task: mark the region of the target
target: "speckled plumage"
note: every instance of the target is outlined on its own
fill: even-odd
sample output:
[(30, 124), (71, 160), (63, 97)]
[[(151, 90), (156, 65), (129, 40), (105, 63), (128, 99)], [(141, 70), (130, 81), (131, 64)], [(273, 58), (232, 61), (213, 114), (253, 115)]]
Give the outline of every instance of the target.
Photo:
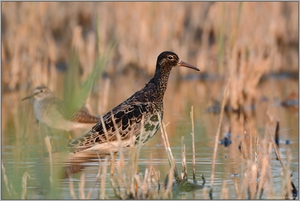
[(131, 137), (135, 137), (134, 145), (141, 146), (154, 136), (159, 128), (159, 115), (161, 120), (163, 117), (163, 98), (167, 85), (170, 72), (173, 67), (179, 66), (191, 68), (200, 71), (196, 67), (179, 60), (179, 58), (174, 52), (166, 51), (160, 54), (157, 59), (156, 69), (154, 77), (145, 85), (145, 87), (135, 93), (130, 97), (103, 116), (104, 127), (100, 120), (90, 131), (80, 138), (70, 143), (69, 146), (70, 150), (74, 153), (86, 151), (98, 151), (102, 154), (107, 154), (118, 151), (118, 133), (122, 143), (122, 147), (129, 147)]

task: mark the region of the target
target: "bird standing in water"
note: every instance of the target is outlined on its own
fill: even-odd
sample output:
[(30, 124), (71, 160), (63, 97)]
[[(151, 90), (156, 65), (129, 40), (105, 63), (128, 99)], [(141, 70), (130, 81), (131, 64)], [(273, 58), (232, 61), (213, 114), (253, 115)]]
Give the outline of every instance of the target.
[(72, 115), (68, 116), (66, 105), (66, 103), (56, 97), (48, 87), (43, 86), (39, 86), (34, 89), (33, 94), (22, 99), (25, 100), (34, 97), (34, 113), (38, 122), (42, 123), (51, 128), (55, 128), (56, 129), (69, 131), (82, 128), (86, 128), (91, 126), (98, 122), (101, 118), (89, 114), (87, 110), (83, 108), (72, 113)]
[(111, 152), (117, 153), (119, 149), (119, 143), (120, 141), (123, 148), (129, 148), (133, 136), (135, 140), (133, 145), (140, 147), (155, 135), (159, 128), (160, 124), (159, 120), (162, 120), (164, 108), (163, 105), (163, 99), (167, 86), (169, 76), (173, 67), (187, 67), (199, 71), (199, 69), (179, 59), (179, 57), (174, 52), (168, 51), (164, 51), (157, 58), (156, 68), (154, 76), (145, 86), (145, 87), (135, 93), (130, 97), (107, 113), (102, 117), (103, 121), (99, 121), (90, 131), (83, 136), (75, 140), (69, 144), (69, 148), (74, 154), (92, 151), (98, 152), (100, 154), (108, 154)]

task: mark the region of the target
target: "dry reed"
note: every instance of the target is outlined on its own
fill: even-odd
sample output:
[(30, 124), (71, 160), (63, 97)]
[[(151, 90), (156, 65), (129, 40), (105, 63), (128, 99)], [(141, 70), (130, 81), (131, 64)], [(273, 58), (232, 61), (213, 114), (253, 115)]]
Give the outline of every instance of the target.
[(11, 192), (12, 193), (9, 186), (9, 181), (7, 176), (5, 172), (6, 172), (5, 169), (5, 168), (3, 164), (3, 160), (2, 163), (2, 175), (6, 188), (9, 195), (10, 196), (11, 196)]
[(195, 154), (196, 156), (195, 151), (195, 146), (194, 131), (194, 119), (193, 106), (191, 106), (191, 110), (190, 115), (192, 126), (192, 130), (191, 134), (192, 138), (192, 151), (193, 159), (192, 157), (193, 169), (193, 181), (196, 181), (196, 163)]
[[(245, 158), (246, 164), (244, 170), (242, 174), (241, 185), (237, 186), (237, 199), (244, 199), (246, 198), (251, 199), (265, 199), (263, 198), (271, 199), (278, 198), (282, 199), (286, 197), (291, 198), (292, 189), (294, 185), (291, 181), (288, 167), (289, 163), (287, 159), (287, 167), (284, 163), (278, 151), (278, 148), (275, 143), (271, 134), (270, 126), (271, 125), (267, 124), (264, 139), (263, 141), (256, 137), (255, 149), (251, 151), (253, 151), (253, 157)], [(281, 165), (282, 169), (282, 183), (281, 192), (274, 192), (273, 188), (272, 173), (271, 169), (272, 147)], [(241, 149), (242, 155), (245, 150), (250, 153), (250, 147), (246, 145), (248, 144), (252, 146), (250, 140), (246, 143), (242, 143), (241, 147), (246, 147), (248, 148)], [(275, 129), (274, 137), (277, 131), (279, 130)], [(286, 155), (289, 159), (290, 154)], [(247, 154), (251, 156), (251, 153)], [(244, 196), (249, 195), (246, 197)]]
[(50, 173), (49, 181), (52, 183), (53, 181), (53, 166), (52, 151), (52, 147), (51, 145), (49, 136), (46, 136), (44, 140), (45, 140), (45, 144), (49, 155), (49, 159)]
[(210, 190), (210, 197), (212, 200), (212, 192), (214, 179), (215, 169), (216, 156), (217, 152), (218, 145), (220, 133), (223, 117), (225, 104), (227, 99), (229, 87), (230, 81), (229, 79), (228, 82), (225, 88), (224, 93), (222, 104), (220, 117), (219, 119), (219, 123), (215, 138), (214, 150), (212, 160), (212, 171), (211, 175)]
[(28, 177), (30, 179), (32, 179), (28, 173), (26, 172), (24, 172), (22, 179), (22, 192), (21, 199), (26, 199), (27, 191), (27, 181)]

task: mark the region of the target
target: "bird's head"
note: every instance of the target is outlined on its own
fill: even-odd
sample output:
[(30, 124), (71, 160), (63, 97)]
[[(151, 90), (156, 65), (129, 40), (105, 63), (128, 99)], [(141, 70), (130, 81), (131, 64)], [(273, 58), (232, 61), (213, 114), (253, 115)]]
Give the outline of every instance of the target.
[(183, 61), (179, 59), (178, 55), (176, 53), (169, 51), (164, 51), (158, 56), (157, 61), (157, 65), (161, 67), (159, 68), (166, 68), (181, 67), (185, 67), (190, 68), (195, 70), (200, 71), (199, 69), (194, 66)]
[(45, 86), (39, 86), (34, 89), (34, 93), (33, 94), (22, 99), (22, 101), (33, 97), (34, 98), (38, 100), (40, 100), (48, 96), (52, 95), (52, 93), (50, 89)]

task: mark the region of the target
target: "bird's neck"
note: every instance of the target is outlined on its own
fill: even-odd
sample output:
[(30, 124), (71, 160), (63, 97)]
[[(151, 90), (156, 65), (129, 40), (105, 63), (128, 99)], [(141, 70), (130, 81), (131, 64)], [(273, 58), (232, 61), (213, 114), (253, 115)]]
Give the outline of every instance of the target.
[(149, 85), (150, 83), (154, 85), (155, 94), (157, 101), (162, 101), (163, 99), (163, 97), (167, 87), (169, 75), (170, 75), (171, 68), (158, 68), (157, 66), (156, 71), (154, 77), (150, 80)]

